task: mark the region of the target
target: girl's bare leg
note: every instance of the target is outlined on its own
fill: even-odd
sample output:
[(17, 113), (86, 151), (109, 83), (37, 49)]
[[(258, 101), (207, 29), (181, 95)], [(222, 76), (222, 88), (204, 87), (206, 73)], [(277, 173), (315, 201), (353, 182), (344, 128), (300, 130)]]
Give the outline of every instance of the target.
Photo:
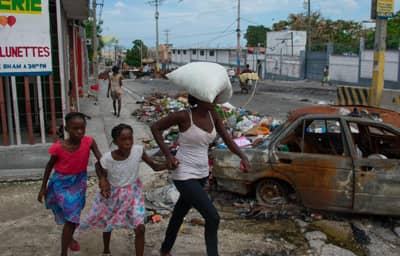
[(66, 221), (63, 228), (62, 235), (61, 252), (61, 256), (67, 256), (68, 254), (68, 249), (70, 245), (73, 240), (73, 234), (76, 227), (76, 224), (71, 222)]
[(103, 232), (103, 244), (104, 246), (103, 253), (110, 253), (110, 243), (111, 235), (111, 231), (109, 232)]
[(141, 225), (138, 225), (135, 230), (135, 240), (136, 256), (143, 256), (144, 254), (145, 235), (145, 227), (142, 223)]

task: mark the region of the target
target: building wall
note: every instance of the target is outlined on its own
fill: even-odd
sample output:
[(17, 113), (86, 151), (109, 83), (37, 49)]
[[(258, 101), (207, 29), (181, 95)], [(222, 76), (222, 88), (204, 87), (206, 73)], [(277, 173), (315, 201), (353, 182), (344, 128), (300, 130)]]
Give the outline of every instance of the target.
[(302, 74), (302, 65), (303, 61), (300, 56), (292, 56), (272, 55), (266, 55), (266, 72), (267, 78), (272, 78), (276, 79), (277, 78), (300, 79), (303, 75)]
[[(399, 55), (399, 51), (387, 51), (385, 54), (385, 63), (384, 76), (385, 80), (392, 81), (398, 81), (399, 63), (399, 59), (400, 59)], [(372, 79), (373, 57), (373, 51), (371, 50), (366, 50), (362, 52), (361, 69), (360, 77), (365, 78)]]
[(343, 56), (335, 55), (331, 55), (329, 59), (329, 74), (330, 80), (340, 81), (344, 82), (353, 83), (357, 83), (358, 81), (359, 67), (359, 58), (357, 57)]
[[(71, 70), (71, 66), (75, 66), (73, 55), (70, 51), (71, 42), (69, 36), (68, 27), (71, 22), (69, 18), (71, 13), (66, 14), (65, 10), (61, 9), (61, 27), (62, 31), (60, 40), (57, 26), (56, 7), (61, 1), (49, 0), (50, 18), (50, 30), (52, 50), (52, 56), (53, 74), (49, 76), (43, 76), (37, 77), (33, 76), (27, 77), (16, 77), (16, 89), (17, 104), (19, 111), (18, 115), (20, 128), (18, 130), (15, 119), (10, 118), (8, 136), (13, 138), (10, 143), (0, 144), (0, 160), (3, 164), (0, 169), (22, 170), (36, 168), (43, 168), (48, 159), (46, 151), (50, 144), (57, 139), (57, 135), (53, 133), (62, 123), (63, 115), (70, 111), (70, 99), (68, 96), (69, 89), (68, 82), (71, 79), (78, 80), (76, 74), (80, 73), (80, 76), (86, 76), (81, 72), (76, 72), (76, 70)], [(5, 86), (9, 87), (13, 78), (9, 77), (0, 77)], [(29, 131), (29, 125), (26, 121), (28, 114), (32, 116), (32, 124), (34, 132)], [(29, 98), (25, 96), (24, 87), (30, 91)], [(7, 113), (7, 117), (13, 117), (11, 111), (17, 112), (14, 108)], [(17, 130), (21, 139), (21, 143), (16, 138)], [(33, 134), (33, 142), (26, 138)], [(87, 65), (87, 58), (82, 58), (82, 62)], [(31, 109), (24, 107), (30, 102)], [(38, 104), (43, 104), (43, 108), (39, 110)], [(1, 132), (0, 137), (4, 137), (4, 131)], [(13, 161), (16, 159), (24, 159), (24, 161)], [(60, 52), (59, 45), (62, 49), (62, 53)], [(61, 53), (63, 58), (58, 58)], [(7, 94), (11, 95), (6, 89)], [(53, 90), (53, 96), (50, 94)], [(85, 1), (87, 5), (89, 1)], [(81, 81), (85, 81), (84, 77)]]
[[(333, 55), (329, 56), (329, 75), (330, 79), (339, 82), (345, 82), (363, 85), (370, 85), (372, 77), (373, 54), (373, 50), (364, 50), (361, 55), (361, 59), (357, 56), (345, 56)], [(399, 73), (400, 73), (400, 51), (387, 51), (385, 55), (385, 65), (384, 70), (385, 88), (400, 89)]]
[[(203, 61), (211, 62), (215, 62), (227, 67), (236, 67), (236, 49), (214, 49), (196, 48), (186, 49), (176, 48), (172, 50), (172, 63), (178, 66), (186, 64), (190, 62)], [(243, 67), (246, 63), (246, 57), (251, 59), (253, 57), (250, 55), (243, 54), (241, 58), (241, 66)], [(186, 50), (186, 54), (184, 54), (183, 50)], [(257, 56), (261, 59), (261, 55)]]
[(305, 50), (307, 34), (305, 31), (293, 31), (287, 30), (289, 31), (279, 31), (267, 32), (267, 44), (266, 53), (273, 55), (280, 55), (280, 54), (288, 56), (300, 56), (303, 51)]
[[(304, 51), (295, 56), (282, 54), (263, 54), (257, 55), (243, 52), (240, 63), (242, 69), (247, 63), (253, 71), (257, 69), (257, 60), (261, 61), (262, 66), (259, 75), (262, 79), (268, 78), (279, 79), (302, 79), (321, 80), (323, 75), (323, 69), (325, 65), (329, 65), (329, 75), (331, 80), (339, 83), (350, 83), (364, 85), (369, 85), (372, 77), (372, 73), (373, 51), (364, 51), (361, 56), (361, 60), (356, 56), (329, 55), (328, 52), (312, 52), (307, 55), (307, 62), (305, 61)], [(210, 56), (210, 49), (199, 48), (187, 49), (187, 55), (183, 54), (183, 49), (176, 48), (172, 54), (172, 63), (177, 67), (195, 61), (209, 61), (218, 63), (226, 67), (236, 67), (236, 49), (232, 48), (219, 49), (215, 49), (215, 56)], [(400, 89), (400, 51), (386, 51), (385, 76), (385, 88)], [(203, 51), (204, 55), (200, 55), (201, 51)]]

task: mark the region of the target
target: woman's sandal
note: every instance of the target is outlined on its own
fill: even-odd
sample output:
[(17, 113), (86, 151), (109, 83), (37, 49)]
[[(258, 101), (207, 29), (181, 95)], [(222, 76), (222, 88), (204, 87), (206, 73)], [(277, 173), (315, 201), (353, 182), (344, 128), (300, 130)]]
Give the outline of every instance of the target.
[(70, 245), (69, 247), (71, 251), (78, 251), (80, 250), (80, 246), (78, 242), (79, 241), (73, 240)]

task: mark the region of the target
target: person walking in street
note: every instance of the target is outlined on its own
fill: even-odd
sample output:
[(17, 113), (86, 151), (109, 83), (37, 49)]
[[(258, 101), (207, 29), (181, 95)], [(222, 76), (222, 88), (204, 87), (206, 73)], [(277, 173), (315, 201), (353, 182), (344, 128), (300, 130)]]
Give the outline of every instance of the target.
[(240, 74), (248, 73), (252, 73), (253, 72), (250, 68), (249, 64), (246, 64), (246, 68), (240, 72), (242, 73)]
[(114, 115), (118, 117), (120, 116), (121, 106), (122, 86), (122, 76), (119, 71), (119, 69), (116, 65), (112, 67), (112, 72), (109, 76), (109, 84), (107, 92), (107, 97), (111, 96), (113, 103), (113, 105)]
[[(87, 167), (91, 150), (99, 161), (101, 154), (95, 141), (93, 138), (85, 135), (86, 122), (84, 114), (77, 112), (70, 112), (65, 117), (65, 130), (69, 133), (69, 138), (62, 142), (58, 141), (51, 146), (48, 151), (51, 156), (46, 166), (41, 188), (38, 195), (38, 201), (42, 203), (44, 197), (46, 208), (52, 210), (57, 224), (64, 225), (62, 233), (61, 250), (61, 256), (68, 256), (68, 247), (72, 250), (79, 250), (79, 243), (73, 239), (73, 234), (80, 221), (80, 215), (85, 203), (87, 180)], [(54, 167), (54, 172), (50, 180), (48, 179)], [(103, 187), (103, 179), (100, 179), (100, 187)]]
[[(161, 256), (169, 256), (177, 236), (180, 227), (186, 214), (193, 207), (202, 215), (205, 220), (205, 237), (207, 253), (208, 256), (218, 256), (218, 241), (217, 234), (220, 218), (216, 208), (212, 203), (207, 193), (204, 189), (206, 183), (209, 175), (208, 149), (210, 144), (215, 140), (217, 133), (220, 135), (230, 150), (241, 158), (241, 166), (244, 171), (250, 171), (250, 165), (246, 155), (242, 152), (229, 135), (226, 130), (221, 119), (215, 111), (216, 103), (208, 103), (197, 99), (190, 94), (188, 100), (191, 107), (187, 110), (172, 113), (152, 125), (151, 130), (154, 137), (167, 159), (168, 169), (172, 170), (172, 179), (177, 189), (180, 193), (180, 197), (176, 203), (170, 220), (167, 228), (165, 238), (162, 244), (160, 252)], [(179, 147), (175, 158), (171, 153), (162, 136), (163, 131), (172, 126), (178, 126), (180, 132), (178, 141)]]
[[(116, 228), (123, 228), (130, 229), (135, 231), (135, 244), (137, 256), (143, 256), (144, 252), (145, 234), (145, 229), (144, 222), (145, 214), (144, 199), (142, 189), (142, 183), (138, 177), (139, 165), (141, 159), (156, 171), (166, 169), (166, 163), (162, 164), (155, 163), (145, 152), (142, 145), (134, 145), (133, 130), (131, 126), (124, 124), (119, 124), (113, 128), (111, 134), (114, 143), (118, 148), (101, 156), (100, 165), (96, 165), (97, 169), (103, 168), (112, 187), (102, 189), (93, 199), (90, 210), (82, 219), (79, 229), (83, 231), (95, 228), (99, 228), (103, 229), (103, 256), (111, 255), (110, 244), (112, 230)], [(101, 170), (97, 172), (103, 173)]]
[(321, 82), (321, 86), (324, 86), (326, 84), (330, 85), (329, 76), (329, 66), (327, 65), (325, 65), (323, 71), (323, 78)]

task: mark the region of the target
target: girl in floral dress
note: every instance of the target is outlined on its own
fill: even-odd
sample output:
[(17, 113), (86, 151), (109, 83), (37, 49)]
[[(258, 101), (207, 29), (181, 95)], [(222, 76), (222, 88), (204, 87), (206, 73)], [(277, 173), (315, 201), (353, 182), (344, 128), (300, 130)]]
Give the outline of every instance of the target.
[(156, 171), (162, 170), (166, 168), (166, 164), (159, 164), (154, 162), (144, 151), (142, 145), (134, 145), (133, 130), (131, 126), (124, 124), (120, 124), (112, 129), (112, 137), (114, 143), (118, 148), (103, 155), (100, 161), (101, 167), (96, 164), (96, 168), (104, 168), (107, 174), (107, 178), (110, 184), (110, 188), (104, 188), (94, 197), (91, 207), (86, 216), (84, 216), (80, 226), (81, 231), (97, 228), (103, 229), (103, 240), (104, 246), (103, 255), (111, 255), (110, 246), (111, 233), (113, 229), (120, 228), (133, 229), (135, 232), (135, 239), (136, 255), (142, 256), (144, 252), (144, 235), (145, 231), (144, 220), (145, 216), (144, 199), (142, 192), (142, 184), (138, 177), (139, 165), (141, 159)]

